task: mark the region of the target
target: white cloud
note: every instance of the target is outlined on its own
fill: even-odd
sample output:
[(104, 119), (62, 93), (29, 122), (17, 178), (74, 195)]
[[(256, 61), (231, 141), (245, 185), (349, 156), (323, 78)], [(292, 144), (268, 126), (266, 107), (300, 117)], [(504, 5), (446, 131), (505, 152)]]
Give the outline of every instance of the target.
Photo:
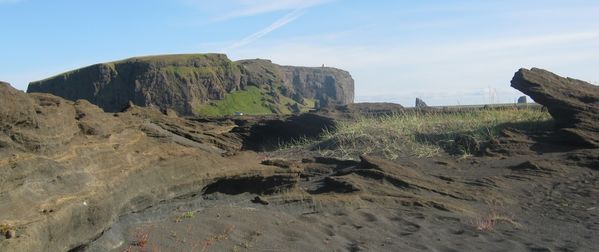
[(583, 31), (522, 36), (495, 39), (485, 38), (476, 41), (435, 42), (417, 44), (411, 43), (357, 45), (347, 42), (352, 39), (345, 37), (335, 43), (323, 43), (322, 37), (278, 40), (262, 40), (242, 50), (232, 50), (228, 52), (233, 59), (256, 58), (267, 58), (278, 64), (292, 65), (319, 66), (323, 64), (349, 70), (356, 81), (356, 94), (359, 100), (365, 101), (386, 100), (411, 105), (415, 96), (428, 98), (430, 105), (482, 103), (489, 102), (491, 97), (481, 89), (494, 90), (496, 96), (492, 98), (496, 102), (511, 102), (522, 94), (508, 86), (513, 74), (520, 67), (538, 67), (545, 68), (558, 74), (591, 81), (599, 79), (599, 75), (592, 66), (599, 64), (599, 33), (594, 31)]
[[(449, 43), (436, 43), (404, 44), (400, 43), (394, 44), (348, 45), (344, 42), (328, 46), (321, 43), (321, 38), (296, 40), (292, 39), (281, 41), (276, 40), (265, 42), (242, 51), (236, 50), (229, 51), (234, 58), (247, 57), (251, 58), (267, 56), (284, 64), (304, 64), (316, 66), (324, 64), (349, 68), (363, 68), (377, 65), (384, 66), (412, 66), (424, 64), (430, 65), (461, 61), (467, 62), (474, 59), (484, 61), (486, 57), (498, 57), (505, 58), (514, 54), (520, 58), (524, 56), (549, 57), (556, 53), (552, 52), (536, 54), (536, 50), (541, 50), (545, 47), (562, 47), (573, 44), (599, 40), (599, 32), (576, 32), (572, 33), (549, 34), (534, 36), (505, 38), (499, 39), (484, 39), (476, 41), (465, 41)], [(588, 58), (597, 53), (576, 51), (569, 50), (578, 58)], [(347, 37), (343, 40), (352, 40)]]

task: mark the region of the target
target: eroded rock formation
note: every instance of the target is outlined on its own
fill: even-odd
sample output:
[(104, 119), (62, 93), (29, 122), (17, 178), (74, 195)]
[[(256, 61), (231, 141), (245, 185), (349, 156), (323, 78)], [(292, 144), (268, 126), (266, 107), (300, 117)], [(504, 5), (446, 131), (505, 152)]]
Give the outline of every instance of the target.
[[(91, 241), (109, 227), (119, 215), (146, 208), (160, 201), (200, 191), (203, 187), (224, 177), (263, 177), (266, 182), (270, 176), (293, 179), (298, 175), (276, 167), (259, 165), (255, 154), (244, 153), (229, 158), (227, 154), (239, 151), (244, 143), (243, 134), (233, 132), (238, 125), (227, 119), (212, 122), (184, 119), (170, 113), (164, 114), (157, 109), (140, 107), (130, 104), (124, 112), (113, 114), (104, 112), (96, 106), (84, 100), (71, 101), (49, 94), (36, 93), (26, 94), (3, 82), (0, 86), (0, 223), (15, 227), (17, 239), (5, 239), (0, 244), (0, 251), (66, 251)], [(255, 121), (249, 121), (247, 130), (253, 130)]]
[(599, 147), (599, 86), (594, 85), (577, 79), (561, 77), (544, 69), (532, 68), (531, 70), (521, 69), (517, 72), (511, 82), (511, 86), (521, 91), (529, 96), (536, 102), (546, 107), (555, 120), (556, 126), (559, 130), (559, 136), (561, 141), (584, 145), (592, 147)]

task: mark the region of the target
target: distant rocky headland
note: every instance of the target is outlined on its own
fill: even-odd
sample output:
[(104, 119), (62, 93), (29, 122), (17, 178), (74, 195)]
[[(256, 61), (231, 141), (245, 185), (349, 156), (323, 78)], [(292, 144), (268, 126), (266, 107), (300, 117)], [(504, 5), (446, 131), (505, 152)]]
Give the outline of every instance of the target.
[(57, 75), (47, 79), (30, 83), (27, 92), (50, 93), (71, 100), (85, 99), (97, 105), (107, 112), (120, 112), (131, 103), (141, 106), (156, 107), (162, 110), (172, 109), (181, 115), (228, 115), (236, 113), (259, 114), (286, 114), (305, 111), (319, 106), (352, 104), (354, 100), (354, 81), (347, 71), (329, 67), (307, 67), (281, 66), (264, 59), (232, 61), (224, 54), (180, 54), (130, 58), (120, 61), (97, 64)]

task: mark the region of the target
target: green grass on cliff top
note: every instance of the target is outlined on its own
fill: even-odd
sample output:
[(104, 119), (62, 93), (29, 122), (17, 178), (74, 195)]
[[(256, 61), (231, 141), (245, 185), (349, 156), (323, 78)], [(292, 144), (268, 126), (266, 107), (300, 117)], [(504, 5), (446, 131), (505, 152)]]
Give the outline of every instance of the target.
[(249, 86), (246, 90), (238, 91), (226, 94), (223, 100), (218, 100), (197, 106), (195, 111), (197, 115), (212, 116), (234, 115), (237, 112), (241, 112), (245, 114), (254, 115), (272, 114), (271, 110), (262, 102), (263, 92), (260, 88), (253, 86)]
[(121, 60), (110, 62), (108, 63), (121, 63), (131, 61), (140, 61), (147, 62), (175, 63), (186, 62), (190, 60), (198, 59), (203, 60), (224, 60), (229, 61), (226, 55), (222, 54), (214, 53), (209, 53), (205, 54), (176, 54), (158, 55), (144, 56), (129, 58)]
[[(152, 63), (175, 64), (184, 64), (192, 60), (200, 60), (212, 63), (219, 62), (221, 63), (222, 67), (228, 68), (232, 68), (235, 63), (229, 60), (226, 55), (215, 53), (208, 53), (204, 54), (178, 54), (156, 55), (135, 57), (119, 60), (91, 65), (68, 71), (39, 80), (30, 82), (30, 85), (38, 85), (46, 81), (57, 78), (66, 78), (70, 75), (84, 69), (98, 65), (104, 65), (114, 70), (116, 70), (115, 66), (122, 63), (138, 61)], [(219, 67), (216, 65), (206, 71)], [(200, 69), (198, 66), (194, 68)]]

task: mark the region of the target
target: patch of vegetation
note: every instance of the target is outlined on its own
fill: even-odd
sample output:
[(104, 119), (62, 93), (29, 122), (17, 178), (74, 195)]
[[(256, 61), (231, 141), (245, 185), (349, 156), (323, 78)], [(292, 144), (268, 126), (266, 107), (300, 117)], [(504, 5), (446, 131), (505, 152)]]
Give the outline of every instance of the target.
[(270, 109), (265, 105), (262, 99), (263, 97), (264, 91), (257, 87), (253, 86), (249, 86), (246, 90), (238, 91), (226, 94), (223, 100), (212, 101), (206, 104), (202, 104), (197, 106), (195, 111), (197, 115), (212, 116), (234, 115), (237, 112), (241, 112), (245, 114), (255, 115), (268, 114), (272, 113)]
[(207, 62), (208, 61), (214, 61), (225, 60), (226, 56), (222, 54), (206, 53), (208, 54), (183, 54), (161, 55), (156, 55), (136, 57), (126, 59), (112, 62), (109, 63), (117, 64), (127, 62), (139, 61), (151, 63), (162, 63), (170, 65), (175, 64), (184, 64), (190, 61), (194, 60)]
[(9, 224), (8, 224), (2, 223), (4, 224), (0, 224), (0, 235), (4, 236), (6, 239), (10, 239), (15, 237), (16, 233), (16, 231), (15, 227)]
[(301, 112), (306, 112), (314, 107), (314, 99), (304, 99), (306, 104), (306, 105), (299, 104), (291, 98), (278, 94), (279, 100), (276, 104), (272, 102), (273, 98), (265, 89), (254, 86), (249, 86), (244, 90), (238, 91), (225, 94), (224, 99), (211, 101), (209, 103), (196, 105), (195, 112), (197, 115), (208, 116), (221, 116), (234, 115), (237, 111), (247, 115), (260, 115), (271, 114), (275, 111), (282, 114), (290, 114), (294, 112), (288, 107), (291, 105), (298, 104)]
[(199, 243), (194, 243), (194, 246), (192, 246), (192, 252), (196, 246), (201, 244), (202, 246), (200, 250), (201, 251), (207, 251), (217, 243), (222, 241), (229, 240), (231, 235), (235, 229), (235, 225), (230, 225), (221, 233), (219, 233), (213, 234)]
[(192, 211), (188, 211), (180, 215), (175, 218), (175, 222), (178, 222), (176, 223), (183, 221), (185, 219), (190, 219), (194, 217), (194, 212)]
[(420, 113), (416, 111), (384, 117), (363, 117), (353, 121), (340, 121), (336, 129), (325, 132), (317, 142), (305, 140), (292, 143), (290, 148), (296, 147), (318, 149), (322, 155), (350, 159), (356, 159), (359, 155), (368, 154), (380, 155), (390, 159), (395, 159), (401, 156), (431, 157), (440, 154), (443, 149), (453, 154), (470, 155), (469, 150), (458, 144), (461, 139), (470, 139), (475, 143), (489, 142), (496, 139), (504, 128), (512, 128), (529, 131), (546, 130), (552, 127), (552, 119), (548, 113), (535, 108), (527, 109), (505, 108), (503, 109), (491, 109), (471, 110), (458, 112)]

